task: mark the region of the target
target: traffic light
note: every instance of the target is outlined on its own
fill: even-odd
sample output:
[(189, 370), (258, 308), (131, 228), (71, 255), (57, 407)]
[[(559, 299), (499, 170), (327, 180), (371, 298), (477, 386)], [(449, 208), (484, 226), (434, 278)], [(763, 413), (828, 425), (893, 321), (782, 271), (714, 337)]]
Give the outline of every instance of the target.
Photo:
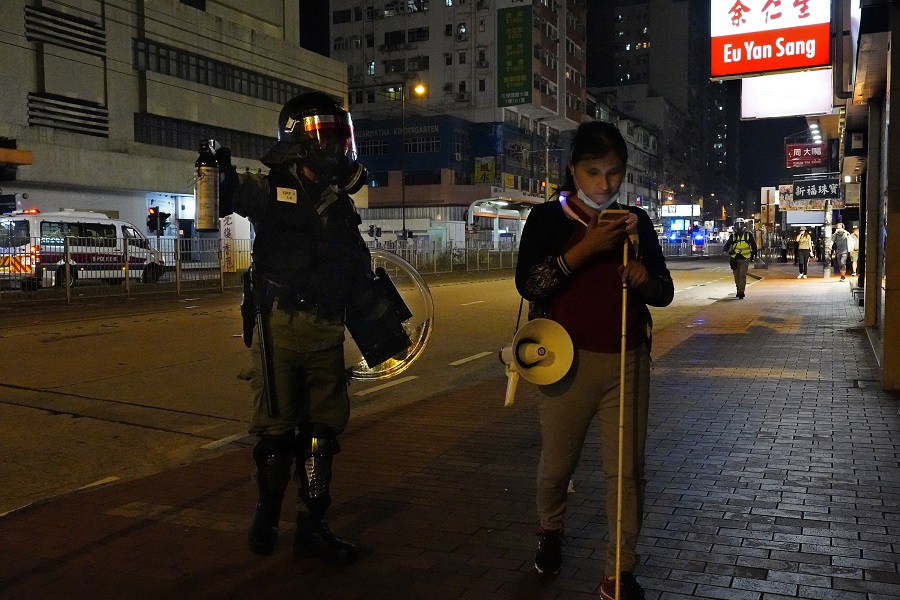
[(158, 214), (158, 223), (160, 231), (164, 230), (170, 226), (170, 220), (171, 214), (169, 213), (160, 211)]
[(375, 227), (374, 225), (370, 225), (368, 229), (368, 233), (369, 237), (375, 237)]
[(147, 225), (148, 229), (152, 232), (156, 232), (160, 229), (159, 225), (160, 223), (159, 219), (160, 215), (157, 207), (149, 207), (148, 210)]

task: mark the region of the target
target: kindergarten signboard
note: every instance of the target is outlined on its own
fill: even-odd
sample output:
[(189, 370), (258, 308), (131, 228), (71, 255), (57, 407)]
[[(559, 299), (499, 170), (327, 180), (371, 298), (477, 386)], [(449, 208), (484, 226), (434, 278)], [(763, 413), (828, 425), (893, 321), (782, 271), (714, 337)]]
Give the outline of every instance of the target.
[(830, 66), (830, 0), (710, 0), (711, 20), (711, 79), (725, 79), (776, 72), (785, 72)]

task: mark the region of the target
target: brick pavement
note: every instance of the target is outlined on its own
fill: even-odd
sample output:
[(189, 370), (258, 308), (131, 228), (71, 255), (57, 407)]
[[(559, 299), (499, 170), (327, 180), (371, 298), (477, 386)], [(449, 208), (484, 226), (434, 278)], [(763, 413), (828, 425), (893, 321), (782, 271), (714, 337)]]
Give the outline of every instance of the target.
[[(9, 600), (72, 598), (121, 598), (480, 599), (596, 599), (606, 532), (596, 434), (590, 434), (571, 498), (563, 573), (549, 578), (534, 574), (534, 472), (539, 452), (536, 396), (530, 384), (521, 384), (514, 408), (501, 407), (506, 384), (499, 366), (497, 378), (399, 409), (353, 418), (336, 461), (331, 528), (360, 545), (361, 561), (343, 569), (291, 557), (289, 521), (273, 557), (259, 558), (246, 551), (246, 527), (255, 497), (249, 439), (221, 455), (141, 479), (119, 482), (30, 506), (0, 518), (0, 599)], [(724, 299), (655, 335), (649, 458), (648, 514), (639, 547), (644, 560), (637, 573), (651, 600), (693, 597), (744, 600), (806, 599), (883, 600), (900, 598), (900, 471), (898, 395), (880, 391), (878, 370), (847, 283), (817, 278), (797, 281), (791, 265), (756, 271), (745, 300)]]

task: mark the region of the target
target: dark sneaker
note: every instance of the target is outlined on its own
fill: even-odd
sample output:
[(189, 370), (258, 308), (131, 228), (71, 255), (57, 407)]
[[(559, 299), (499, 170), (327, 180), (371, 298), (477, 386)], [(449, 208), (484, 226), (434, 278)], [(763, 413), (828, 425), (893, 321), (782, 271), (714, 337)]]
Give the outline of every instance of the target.
[[(621, 588), (619, 592), (619, 600), (645, 600), (645, 595), (643, 590), (630, 572), (622, 572), (620, 580), (621, 582)], [(615, 600), (616, 590), (616, 582), (615, 578), (605, 576), (600, 588), (600, 595), (603, 600)]]
[(295, 555), (299, 557), (318, 556), (327, 562), (337, 565), (347, 565), (355, 562), (358, 556), (356, 546), (334, 535), (324, 520), (317, 520), (300, 517), (298, 520), (293, 549)]
[(534, 565), (537, 572), (543, 574), (558, 574), (561, 568), (562, 558), (561, 552), (563, 541), (563, 530), (545, 530), (541, 527), (537, 533), (539, 538), (539, 542), (535, 557)]

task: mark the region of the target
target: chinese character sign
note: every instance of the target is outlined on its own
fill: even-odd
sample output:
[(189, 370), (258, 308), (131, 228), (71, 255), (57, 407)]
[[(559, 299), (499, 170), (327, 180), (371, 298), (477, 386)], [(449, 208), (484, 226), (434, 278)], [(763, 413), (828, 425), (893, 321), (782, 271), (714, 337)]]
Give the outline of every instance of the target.
[(830, 200), (832, 208), (843, 208), (844, 204), (841, 195), (840, 185), (838, 177), (818, 177), (804, 180), (795, 179), (792, 188), (792, 197), (789, 208), (793, 210), (821, 210), (825, 208), (826, 200)]
[(710, 0), (711, 20), (711, 79), (735, 78), (742, 75), (801, 70), (830, 65), (830, 22), (831, 0)]
[(802, 144), (785, 144), (786, 158), (786, 168), (803, 167), (814, 167), (825, 166), (827, 161), (827, 143), (804, 143)]
[(504, 8), (497, 11), (498, 55), (497, 75), (498, 81), (498, 106), (503, 107), (530, 103), (532, 99), (532, 78), (531, 74), (532, 52), (532, 8), (529, 2), (528, 6)]

